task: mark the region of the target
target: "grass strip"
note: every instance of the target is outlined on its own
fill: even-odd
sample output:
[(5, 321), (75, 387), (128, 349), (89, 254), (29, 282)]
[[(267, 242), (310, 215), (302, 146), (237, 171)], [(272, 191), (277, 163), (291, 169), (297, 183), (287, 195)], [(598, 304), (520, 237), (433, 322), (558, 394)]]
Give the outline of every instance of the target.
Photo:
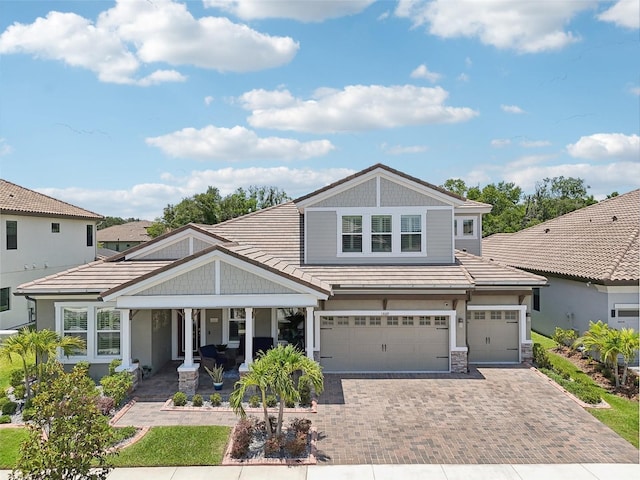
[(231, 428), (222, 426), (160, 426), (152, 427), (142, 439), (132, 445), (121, 450), (112, 463), (117, 467), (185, 466), (220, 465), (224, 454)]
[(0, 469), (13, 469), (17, 461), (21, 445), (28, 435), (27, 429), (17, 427), (19, 428), (0, 428)]

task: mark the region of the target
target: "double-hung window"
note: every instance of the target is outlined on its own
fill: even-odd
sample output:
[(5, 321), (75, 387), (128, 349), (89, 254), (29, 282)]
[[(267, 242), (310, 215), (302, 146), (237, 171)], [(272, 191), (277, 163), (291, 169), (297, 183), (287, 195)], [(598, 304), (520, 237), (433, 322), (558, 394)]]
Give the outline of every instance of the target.
[(363, 244), (362, 239), (363, 230), (362, 227), (362, 216), (350, 215), (342, 217), (342, 252), (349, 253), (361, 253)]
[[(70, 355), (72, 361), (85, 360), (95, 363), (107, 363), (121, 355), (121, 312), (108, 304), (100, 303), (81, 304), (61, 303), (56, 305), (56, 321), (57, 331), (63, 336), (70, 336), (77, 337), (85, 342), (85, 348), (77, 350)], [(62, 357), (61, 361), (66, 361), (67, 357)]]
[(392, 252), (392, 215), (371, 215), (371, 252)]
[(401, 215), (401, 252), (420, 252), (422, 243), (422, 219), (421, 215)]

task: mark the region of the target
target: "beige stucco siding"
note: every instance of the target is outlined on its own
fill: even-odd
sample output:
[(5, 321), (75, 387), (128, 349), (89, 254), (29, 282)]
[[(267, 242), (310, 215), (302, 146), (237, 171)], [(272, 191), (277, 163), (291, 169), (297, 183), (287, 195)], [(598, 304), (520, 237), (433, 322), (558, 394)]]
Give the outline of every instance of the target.
[(38, 300), (36, 304), (37, 315), (37, 319), (36, 324), (38, 330), (46, 329), (50, 330), (55, 331), (56, 328), (55, 323), (55, 311), (54, 300)]
[[(172, 352), (171, 310), (166, 309), (162, 310), (151, 310), (151, 343), (152, 347), (151, 356), (151, 365), (153, 368), (153, 372), (156, 372), (171, 360)], [(140, 364), (145, 366), (145, 363)]]
[(385, 207), (394, 206), (442, 206), (447, 204), (430, 196), (422, 194), (413, 190), (381, 177), (380, 182), (380, 206)]

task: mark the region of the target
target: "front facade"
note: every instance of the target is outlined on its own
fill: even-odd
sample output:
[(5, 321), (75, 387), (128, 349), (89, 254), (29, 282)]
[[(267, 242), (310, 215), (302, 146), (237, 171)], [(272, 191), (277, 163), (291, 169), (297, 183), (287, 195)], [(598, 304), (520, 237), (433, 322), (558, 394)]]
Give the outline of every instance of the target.
[[(79, 334), (87, 339), (88, 351), (66, 361), (89, 360), (97, 370), (115, 358), (122, 358), (124, 369), (148, 364), (156, 370), (169, 360), (182, 360), (179, 370), (180, 388), (192, 392), (198, 380), (198, 346), (224, 343), (244, 371), (253, 360), (256, 345), (294, 342), (330, 372), (466, 372), (470, 363), (519, 363), (531, 357), (529, 316), (532, 288), (546, 284), (545, 278), (481, 259), (481, 221), (490, 206), (465, 199), (383, 165), (376, 165), (299, 199), (219, 224), (186, 226), (101, 262), (20, 286), (20, 293), (37, 299), (39, 328), (55, 328), (62, 334)], [(291, 318), (302, 320), (292, 330)]]
[(77, 265), (89, 263), (95, 260), (96, 252), (96, 224), (102, 217), (97, 214), (74, 206), (4, 180), (0, 179), (0, 330), (15, 328), (35, 321), (35, 303), (22, 296), (14, 296), (16, 289), (20, 284), (63, 271)]
[(512, 234), (498, 234), (485, 238), (483, 242), (483, 255), (488, 259), (546, 276), (548, 280), (548, 286), (534, 290), (534, 301), (532, 305), (532, 329), (551, 337), (556, 327), (575, 330), (580, 335), (589, 329), (589, 322), (600, 320), (614, 328), (632, 328), (639, 331), (640, 265), (639, 245), (640, 223), (640, 190), (634, 190)]

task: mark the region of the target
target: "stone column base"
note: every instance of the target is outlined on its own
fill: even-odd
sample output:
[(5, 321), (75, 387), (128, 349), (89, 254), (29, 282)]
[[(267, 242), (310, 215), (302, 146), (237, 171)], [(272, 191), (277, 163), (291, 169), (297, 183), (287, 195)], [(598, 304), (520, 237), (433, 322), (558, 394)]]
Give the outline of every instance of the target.
[(451, 351), (451, 373), (467, 373), (468, 369), (468, 351)]
[(192, 366), (185, 366), (183, 363), (178, 369), (178, 373), (179, 381), (178, 390), (188, 395), (193, 395), (196, 393), (199, 383), (199, 364), (195, 364)]
[(522, 343), (521, 346), (521, 361), (524, 362), (531, 362), (533, 359), (533, 343)]

